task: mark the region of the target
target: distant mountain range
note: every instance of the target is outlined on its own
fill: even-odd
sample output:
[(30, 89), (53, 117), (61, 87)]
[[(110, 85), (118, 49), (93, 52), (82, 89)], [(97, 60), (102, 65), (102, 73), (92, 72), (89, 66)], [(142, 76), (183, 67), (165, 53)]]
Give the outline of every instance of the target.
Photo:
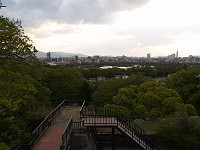
[[(86, 57), (88, 56), (80, 53), (72, 53), (58, 52), (51, 52), (51, 56), (52, 58), (65, 57), (72, 57), (76, 55), (79, 57)], [(36, 53), (36, 56), (39, 58), (43, 58), (47, 57), (47, 53), (39, 51)]]

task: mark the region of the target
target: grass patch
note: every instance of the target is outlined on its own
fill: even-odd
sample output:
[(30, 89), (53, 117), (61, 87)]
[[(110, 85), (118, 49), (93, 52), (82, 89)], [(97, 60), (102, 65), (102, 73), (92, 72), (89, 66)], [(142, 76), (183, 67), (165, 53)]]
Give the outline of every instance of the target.
[(140, 128), (147, 132), (153, 133), (157, 131), (156, 130), (158, 127), (160, 123), (161, 122), (157, 120), (155, 121), (151, 121), (153, 120), (149, 121), (145, 121), (139, 122), (135, 122)]
[(112, 133), (112, 128), (97, 128), (97, 131), (103, 133)]

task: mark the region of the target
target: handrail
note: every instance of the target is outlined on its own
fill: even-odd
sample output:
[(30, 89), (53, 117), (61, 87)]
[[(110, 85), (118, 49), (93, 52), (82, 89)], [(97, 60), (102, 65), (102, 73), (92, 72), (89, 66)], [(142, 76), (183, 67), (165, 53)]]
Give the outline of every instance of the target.
[(87, 114), (97, 114), (95, 115), (100, 114), (110, 114), (117, 115), (121, 116), (128, 121), (128, 120), (132, 120), (125, 115), (119, 110), (116, 108), (112, 108), (98, 107), (84, 107), (82, 111), (80, 112), (82, 113), (81, 116), (84, 116), (85, 114), (89, 115)]
[(62, 105), (64, 104), (65, 100), (61, 102), (54, 110), (49, 113), (50, 114), (45, 117), (45, 118), (38, 126), (31, 134), (31, 138), (32, 138), (31, 142), (28, 144), (22, 144), (19, 146), (18, 146), (16, 150), (20, 150), (24, 148), (25, 147), (27, 148), (28, 146), (28, 149), (32, 149), (32, 148), (38, 140), (43, 134), (51, 125), (51, 122), (59, 113)]
[(65, 100), (63, 105), (66, 106), (82, 106), (84, 102), (85, 104), (85, 101), (83, 100)]
[(74, 130), (79, 130), (83, 129), (83, 121), (78, 121), (80, 122), (72, 122), (73, 126), (72, 125), (73, 129)]
[(32, 143), (33, 145), (32, 140), (30, 143), (26, 144), (21, 144), (15, 149), (18, 150), (31, 150), (32, 148)]
[(97, 129), (91, 128), (90, 127), (90, 132), (91, 134), (97, 149), (97, 150), (101, 150), (102, 148), (102, 147), (97, 141), (97, 134), (98, 134), (96, 130)]
[(73, 101), (67, 100), (65, 100), (63, 101), (48, 115), (42, 122), (32, 133), (33, 145), (35, 144), (40, 137), (51, 125), (52, 120), (59, 114), (62, 106), (78, 106), (82, 104), (84, 102), (80, 100)]
[(118, 126), (120, 130), (122, 128), (124, 132), (128, 133), (130, 137), (138, 141), (139, 143), (139, 144), (143, 145), (146, 149), (155, 148), (155, 141), (153, 141), (152, 137), (143, 130), (133, 122), (128, 122), (121, 117), (119, 116), (117, 116), (117, 119), (121, 119), (117, 122), (117, 126)]
[(69, 148), (68, 143), (69, 143), (73, 128), (73, 124), (71, 123), (73, 123), (72, 118), (73, 117), (71, 117), (62, 135), (62, 140), (60, 148), (60, 150), (66, 150), (64, 149)]
[(82, 118), (83, 111), (85, 107), (85, 101), (84, 101), (81, 107), (80, 112), (80, 117)]
[[(139, 143), (148, 149), (150, 146), (150, 148), (154, 148), (155, 146), (155, 141), (153, 141), (152, 137), (139, 127), (133, 120), (128, 118), (119, 110), (115, 108), (94, 108), (88, 107), (83, 109), (81, 116), (85, 117), (85, 121), (91, 121), (91, 124), (99, 124), (97, 125), (104, 124), (108, 124), (108, 123), (117, 125), (119, 127), (123, 128), (123, 130), (127, 132), (133, 138), (134, 138), (139, 141)], [(103, 119), (96, 119), (99, 117), (105, 118)], [(111, 117), (115, 118), (117, 118), (113, 120)]]
[(43, 134), (51, 125), (51, 121), (60, 113), (61, 107), (65, 102), (65, 100), (62, 102), (49, 114), (40, 124), (32, 133), (32, 136), (33, 146)]
[[(61, 107), (66, 106), (81, 106), (83, 107), (85, 103), (85, 101), (81, 100), (65, 100), (61, 102), (55, 109), (50, 112), (35, 130), (31, 133), (31, 137), (32, 139), (30, 143), (28, 144), (22, 144), (17, 147), (16, 150), (20, 150), (23, 149), (23, 147), (29, 147), (30, 150), (35, 144), (38, 140), (43, 134), (51, 125), (52, 120), (60, 113)], [(26, 149), (28, 148), (25, 148)]]

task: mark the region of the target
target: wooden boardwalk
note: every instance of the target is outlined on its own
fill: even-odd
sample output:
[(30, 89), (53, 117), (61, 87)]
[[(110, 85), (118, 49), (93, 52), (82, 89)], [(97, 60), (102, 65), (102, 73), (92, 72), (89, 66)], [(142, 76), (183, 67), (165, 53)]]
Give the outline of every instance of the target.
[(64, 131), (65, 127), (72, 116), (75, 121), (79, 121), (80, 119), (79, 112), (80, 114), (80, 107), (63, 107), (61, 111), (57, 117), (52, 121), (52, 123), (51, 127), (49, 127), (36, 143), (33, 148), (33, 150), (60, 150), (60, 146), (62, 141), (62, 135)]
[(47, 129), (47, 130), (38, 141), (36, 144), (33, 148), (33, 150), (58, 150), (60, 149), (61, 141), (62, 136), (61, 136), (64, 130), (64, 127), (60, 126), (54, 126)]

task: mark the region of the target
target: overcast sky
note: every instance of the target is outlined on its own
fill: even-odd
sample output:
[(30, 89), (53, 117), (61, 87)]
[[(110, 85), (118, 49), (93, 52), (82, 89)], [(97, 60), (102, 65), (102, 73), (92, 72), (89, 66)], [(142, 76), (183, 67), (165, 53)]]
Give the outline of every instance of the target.
[(59, 51), (71, 53), (82, 53), (86, 55), (106, 55), (119, 56), (123, 55), (130, 56), (146, 56), (147, 53), (150, 53), (152, 57), (165, 56), (179, 51), (179, 56), (200, 55), (200, 0), (2, 0), (2, 3), (8, 7), (0, 9), (0, 15), (21, 20), (26, 33), (34, 42), (34, 44), (38, 50), (45, 52), (52, 51)]

